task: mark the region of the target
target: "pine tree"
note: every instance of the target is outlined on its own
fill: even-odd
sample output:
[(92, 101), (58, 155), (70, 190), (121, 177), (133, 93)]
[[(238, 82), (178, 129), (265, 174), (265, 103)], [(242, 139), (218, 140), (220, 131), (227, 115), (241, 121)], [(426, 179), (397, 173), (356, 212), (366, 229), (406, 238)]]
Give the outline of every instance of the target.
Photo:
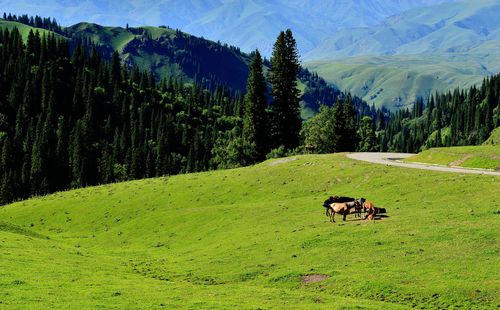
[(112, 86), (116, 83), (119, 85), (121, 82), (121, 69), (120, 58), (118, 52), (115, 51), (112, 56), (111, 62), (110, 83)]
[(358, 143), (357, 129), (356, 118), (356, 112), (354, 106), (352, 102), (352, 98), (349, 93), (342, 107), (342, 111), (343, 127), (342, 137), (339, 141), (339, 150), (343, 152), (350, 152), (355, 151)]
[(246, 143), (254, 146), (255, 155), (251, 155), (250, 161), (256, 161), (264, 159), (268, 151), (268, 145), (269, 135), (267, 114), (266, 85), (265, 78), (263, 72), (263, 65), (261, 56), (258, 50), (257, 50), (250, 66), (250, 72), (247, 84), (247, 91), (244, 99), (243, 120), (243, 138)]
[(272, 113), (274, 148), (282, 145), (287, 149), (295, 149), (299, 144), (299, 134), (301, 129), (302, 123), (300, 115), (300, 93), (297, 87), (297, 76), (299, 69), (299, 65), (297, 48), (295, 40), (290, 29), (285, 32), (281, 32), (278, 37), (274, 46), (271, 62), (270, 80), (272, 87), (272, 94), (273, 98)]
[(361, 152), (371, 152), (377, 150), (378, 143), (375, 132), (373, 123), (372, 118), (368, 116), (364, 116), (361, 121), (361, 125), (359, 131), (359, 142), (357, 150)]
[(333, 106), (332, 114), (333, 122), (332, 129), (332, 133), (336, 140), (336, 142), (333, 149), (333, 152), (338, 152), (342, 151), (341, 144), (344, 139), (345, 128), (344, 121), (345, 121), (343, 115), (343, 105), (344, 105), (342, 101), (338, 100), (334, 107)]

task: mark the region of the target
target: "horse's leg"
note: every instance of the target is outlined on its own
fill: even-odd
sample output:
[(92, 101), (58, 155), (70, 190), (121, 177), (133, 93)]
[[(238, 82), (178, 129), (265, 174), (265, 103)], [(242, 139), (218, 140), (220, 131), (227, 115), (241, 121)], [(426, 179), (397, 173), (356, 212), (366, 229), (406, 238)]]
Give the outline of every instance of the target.
[(365, 220), (370, 217), (370, 209), (365, 216), (364, 219)]
[(330, 219), (331, 223), (335, 223), (334, 216), (335, 216), (335, 212), (336, 211), (332, 210), (331, 215), (331, 221)]
[(347, 213), (344, 213), (343, 216), (343, 221), (347, 221), (346, 220)]

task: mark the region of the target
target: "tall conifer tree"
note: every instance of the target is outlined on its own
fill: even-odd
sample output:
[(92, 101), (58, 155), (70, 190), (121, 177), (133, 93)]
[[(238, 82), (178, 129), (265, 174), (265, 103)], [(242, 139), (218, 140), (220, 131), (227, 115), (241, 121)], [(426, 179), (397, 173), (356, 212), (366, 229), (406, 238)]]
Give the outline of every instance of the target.
[(272, 107), (273, 113), (273, 135), (275, 148), (282, 145), (287, 149), (293, 149), (299, 145), (299, 134), (301, 129), (302, 123), (300, 115), (300, 93), (297, 87), (297, 76), (299, 69), (299, 62), (296, 42), (290, 29), (280, 33), (275, 44), (271, 60), (271, 64), (270, 81), (272, 85), (272, 89), (273, 103)]
[(266, 84), (264, 75), (262, 58), (258, 50), (257, 50), (250, 66), (250, 72), (247, 84), (247, 91), (244, 100), (243, 123), (243, 139), (249, 144), (253, 144), (255, 149), (255, 157), (250, 160), (260, 160), (264, 158), (268, 150), (268, 133), (269, 135), (268, 126), (266, 92)]

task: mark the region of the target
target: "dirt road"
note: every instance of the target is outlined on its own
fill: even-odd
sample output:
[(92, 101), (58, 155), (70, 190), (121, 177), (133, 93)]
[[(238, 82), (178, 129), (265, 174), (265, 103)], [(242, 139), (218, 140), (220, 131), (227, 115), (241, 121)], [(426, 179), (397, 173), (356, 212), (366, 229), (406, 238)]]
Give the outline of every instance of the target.
[(492, 175), (496, 176), (500, 176), (500, 172), (490, 171), (492, 170), (475, 169), (461, 168), (451, 167), (436, 165), (416, 163), (409, 163), (398, 161), (412, 156), (416, 154), (400, 153), (349, 153), (346, 157), (356, 160), (364, 161), (372, 163), (418, 169), (438, 171), (472, 174)]

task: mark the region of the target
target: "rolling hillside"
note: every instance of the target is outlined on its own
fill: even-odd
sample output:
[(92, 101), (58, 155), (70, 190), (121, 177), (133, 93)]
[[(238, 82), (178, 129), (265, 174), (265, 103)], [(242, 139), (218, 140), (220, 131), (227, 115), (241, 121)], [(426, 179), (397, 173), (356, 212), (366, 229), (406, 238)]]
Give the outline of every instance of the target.
[[(1, 19), (0, 20), (0, 29), (4, 28), (5, 29), (12, 30), (13, 28), (17, 28), (23, 37), (23, 38), (27, 38), (28, 34), (29, 34), (30, 30), (35, 31), (39, 31), (40, 35), (46, 34), (53, 33), (49, 31), (44, 29), (36, 28), (16, 22), (8, 21)], [(56, 34), (54, 34), (58, 37), (60, 37), (60, 35)]]
[(404, 107), (411, 108), (418, 97), (428, 98), (430, 94), (452, 90), (458, 87), (465, 89), (473, 85), (480, 84), (486, 76), (494, 75), (500, 71), (500, 53), (479, 55), (470, 54), (436, 55), (361, 56), (339, 60), (309, 62), (304, 64), (306, 68), (316, 72), (338, 88), (348, 90), (360, 97), (369, 104), (394, 110)]
[[(20, 202), (0, 208), (0, 302), (4, 307), (73, 308), (173, 307), (198, 308), (330, 308), (403, 309), (412, 307), (437, 308), (494, 308), (498, 303), (499, 282), (494, 270), (498, 270), (498, 210), (492, 209), (491, 197), (500, 194), (498, 177), (467, 176), (372, 165), (346, 159), (343, 154), (318, 156), (309, 156), (269, 161), (252, 167), (123, 183), (65, 192)], [(350, 216), (344, 224), (339, 217), (336, 224), (328, 223), (321, 203), (329, 194), (344, 194), (367, 197), (388, 210), (388, 217), (374, 222), (357, 221)], [(303, 276), (316, 274), (328, 277), (319, 283), (303, 283)]]
[(441, 165), (456, 166), (471, 168), (490, 169), (500, 171), (500, 127), (493, 130), (490, 136), (482, 145), (476, 146), (446, 147), (429, 149), (407, 159), (409, 162), (421, 162)]
[(123, 61), (131, 67), (138, 66), (143, 70), (150, 70), (159, 78), (181, 78), (187, 81), (195, 80), (206, 87), (214, 87), (218, 83), (240, 91), (245, 91), (250, 56), (240, 52), (237, 48), (226, 46), (181, 32), (167, 28), (149, 27), (126, 28), (118, 27), (108, 27), (90, 23), (80, 23), (66, 28), (65, 31), (70, 38), (84, 37), (89, 38), (99, 46), (100, 51), (109, 58), (114, 51), (118, 51)]
[(406, 160), (412, 162), (429, 163), (433, 164), (471, 168), (490, 169), (500, 171), (500, 145), (483, 145), (481, 146), (470, 146), (441, 148), (432, 148), (416, 155)]

